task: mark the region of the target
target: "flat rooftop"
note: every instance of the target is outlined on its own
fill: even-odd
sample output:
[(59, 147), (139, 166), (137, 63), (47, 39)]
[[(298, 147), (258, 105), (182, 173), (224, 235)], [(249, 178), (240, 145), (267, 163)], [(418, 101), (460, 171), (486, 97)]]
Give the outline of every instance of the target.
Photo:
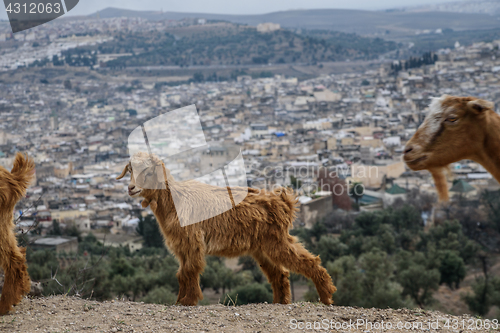
[(76, 240), (77, 240), (77, 237), (48, 237), (46, 238), (42, 238), (38, 239), (33, 243), (37, 245), (51, 246), (55, 246)]

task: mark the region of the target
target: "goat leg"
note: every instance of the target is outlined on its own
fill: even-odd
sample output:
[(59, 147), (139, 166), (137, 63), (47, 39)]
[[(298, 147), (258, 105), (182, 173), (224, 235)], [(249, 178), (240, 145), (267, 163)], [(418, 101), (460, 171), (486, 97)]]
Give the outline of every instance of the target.
[(9, 253), (8, 257), (4, 258), (2, 263), (5, 275), (4, 284), (0, 301), (0, 315), (7, 314), (12, 309), (12, 305), (15, 305), (19, 303), (24, 295), (30, 291), (30, 281), (25, 262), (25, 248), (19, 248), (15, 247), (12, 252)]
[(325, 269), (320, 265), (321, 261), (319, 256), (314, 256), (305, 249), (301, 244), (297, 242), (296, 238), (289, 236), (285, 242), (276, 239), (263, 247), (264, 253), (273, 261), (275, 265), (280, 265), (290, 270), (303, 275), (312, 280), (316, 287), (321, 302), (326, 305), (333, 304), (332, 295), (336, 292), (336, 288), (333, 284), (330, 276)]
[(269, 282), (272, 286), (273, 292), (273, 303), (287, 304), (291, 303), (291, 292), (289, 278), (289, 272), (281, 266), (276, 265), (266, 256), (263, 253), (257, 252), (253, 254), (253, 256), (260, 266), (262, 270), (266, 276)]

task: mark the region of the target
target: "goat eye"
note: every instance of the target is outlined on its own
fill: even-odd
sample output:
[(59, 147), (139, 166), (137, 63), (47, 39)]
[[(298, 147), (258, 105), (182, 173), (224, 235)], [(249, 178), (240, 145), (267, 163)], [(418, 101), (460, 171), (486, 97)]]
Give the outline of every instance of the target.
[(448, 122), (451, 122), (452, 123), (457, 121), (459, 119), (456, 117), (452, 117), (454, 116), (446, 118), (447, 123)]

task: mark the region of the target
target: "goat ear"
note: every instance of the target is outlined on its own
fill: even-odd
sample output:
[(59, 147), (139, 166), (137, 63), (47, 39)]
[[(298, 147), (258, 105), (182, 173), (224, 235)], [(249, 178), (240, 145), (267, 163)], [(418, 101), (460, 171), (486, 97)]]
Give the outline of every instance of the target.
[(162, 168), (163, 172), (164, 180), (165, 181), (168, 183), (172, 182), (172, 183), (174, 182), (174, 178), (173, 177), (170, 173), (168, 169), (166, 169), (165, 165), (162, 164)]
[(494, 103), (492, 102), (479, 99), (468, 101), (467, 105), (470, 109), (476, 113), (481, 113), (486, 110), (494, 110)]
[(128, 171), (130, 166), (130, 161), (124, 168), (121, 174), (116, 178), (117, 180), (121, 179), (126, 175)]

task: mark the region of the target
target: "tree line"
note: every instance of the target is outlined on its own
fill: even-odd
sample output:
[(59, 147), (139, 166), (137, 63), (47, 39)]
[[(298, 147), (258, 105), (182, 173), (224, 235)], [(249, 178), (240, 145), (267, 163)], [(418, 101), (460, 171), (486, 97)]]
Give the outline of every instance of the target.
[(391, 71), (395, 74), (403, 70), (407, 70), (415, 68), (419, 68), (425, 65), (433, 65), (438, 59), (437, 55), (431, 52), (426, 52), (420, 57), (411, 57), (407, 60), (402, 60), (396, 61), (391, 64)]
[(259, 33), (254, 29), (246, 27), (236, 29), (230, 34), (214, 32), (176, 38), (168, 32), (119, 32), (114, 39), (95, 47), (99, 53), (131, 53), (107, 63), (108, 67), (122, 68), (128, 66), (173, 65), (181, 66), (212, 65), (232, 65), (282, 63), (306, 63), (315, 64), (322, 61), (335, 61), (349, 59), (374, 59), (379, 55), (396, 49), (396, 43), (377, 38), (366, 38), (353, 34), (337, 33), (326, 38), (322, 35), (299, 34), (284, 29), (267, 33)]
[[(500, 306), (500, 277), (491, 274), (491, 268), (496, 262), (500, 240), (500, 191), (487, 191), (481, 194), (480, 201), (470, 205), (461, 197), (456, 198), (455, 203), (446, 209), (446, 218), (424, 231), (422, 212), (429, 211), (432, 199), (427, 195), (412, 191), (407, 202), (398, 201), (391, 207), (377, 212), (361, 213), (354, 218), (344, 215), (318, 223), (312, 229), (299, 229), (293, 231), (306, 245), (309, 250), (319, 255), (338, 288), (334, 296), (335, 304), (342, 305), (384, 308), (388, 306), (392, 308), (411, 307), (432, 308), (437, 305), (433, 295), (442, 284), (453, 290), (459, 288), (467, 273), (480, 271), (471, 284), (472, 292), (462, 296), (462, 300), (466, 303), (472, 313), (485, 316), (493, 306)], [(315, 290), (311, 285), (306, 299), (312, 301), (318, 299)], [(336, 237), (330, 233), (337, 228), (338, 222), (347, 227)], [(486, 219), (482, 220), (479, 205), (485, 207), (488, 214)]]

